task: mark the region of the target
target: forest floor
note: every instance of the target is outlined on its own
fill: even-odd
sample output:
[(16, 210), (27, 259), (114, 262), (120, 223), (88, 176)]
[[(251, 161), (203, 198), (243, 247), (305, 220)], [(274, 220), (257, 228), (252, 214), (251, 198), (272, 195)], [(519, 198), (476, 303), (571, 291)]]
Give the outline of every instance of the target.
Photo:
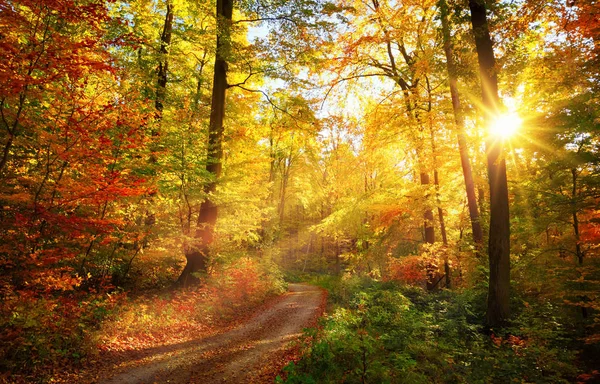
[(211, 335), (207, 335), (182, 343), (163, 346), (142, 351), (131, 351), (114, 359), (107, 359), (113, 362), (99, 370), (93, 370), (101, 373), (88, 381), (105, 384), (122, 383), (218, 383), (233, 382), (272, 383), (281, 370), (294, 356), (293, 342), (301, 335), (303, 328), (314, 325), (317, 318), (322, 314), (325, 302), (325, 292), (317, 287), (304, 284), (290, 284), (288, 292), (266, 303), (246, 321)]

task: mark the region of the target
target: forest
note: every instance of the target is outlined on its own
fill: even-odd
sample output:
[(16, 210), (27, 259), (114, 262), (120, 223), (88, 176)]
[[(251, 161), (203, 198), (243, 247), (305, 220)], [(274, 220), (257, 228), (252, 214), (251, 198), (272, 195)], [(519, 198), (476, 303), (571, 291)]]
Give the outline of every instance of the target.
[[(600, 383), (600, 3), (589, 0), (0, 0), (0, 383), (69, 383), (168, 382), (338, 383)], [(253, 350), (253, 363), (241, 363), (240, 350)], [(291, 327), (276, 337), (258, 330)], [(220, 348), (238, 337), (239, 347)]]

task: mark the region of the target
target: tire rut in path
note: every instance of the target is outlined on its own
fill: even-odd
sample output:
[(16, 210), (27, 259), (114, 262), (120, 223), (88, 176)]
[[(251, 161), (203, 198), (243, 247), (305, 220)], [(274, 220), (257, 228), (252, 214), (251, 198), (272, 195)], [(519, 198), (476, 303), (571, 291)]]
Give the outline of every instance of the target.
[(304, 328), (317, 316), (324, 294), (322, 290), (313, 286), (302, 284), (289, 284), (290, 289), (281, 300), (252, 317), (249, 321), (228, 332), (186, 343), (179, 348), (170, 347), (167, 353), (144, 365), (128, 369), (103, 382), (103, 384), (172, 383), (235, 383), (260, 382), (259, 375), (262, 368), (285, 351), (289, 343), (298, 337)]

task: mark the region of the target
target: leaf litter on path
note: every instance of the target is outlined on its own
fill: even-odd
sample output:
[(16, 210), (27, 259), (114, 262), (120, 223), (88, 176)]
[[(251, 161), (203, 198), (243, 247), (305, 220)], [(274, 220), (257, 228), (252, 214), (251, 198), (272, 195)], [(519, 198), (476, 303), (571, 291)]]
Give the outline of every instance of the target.
[(131, 354), (131, 361), (123, 361), (113, 366), (114, 372), (107, 372), (95, 381), (104, 384), (173, 383), (270, 383), (285, 364), (293, 358), (292, 344), (301, 334), (303, 328), (313, 325), (316, 320), (323, 312), (325, 296), (323, 290), (313, 286), (302, 284), (290, 284), (288, 292), (274, 300), (259, 310), (248, 320), (232, 328), (216, 334), (205, 336), (189, 341), (156, 348), (141, 354)]

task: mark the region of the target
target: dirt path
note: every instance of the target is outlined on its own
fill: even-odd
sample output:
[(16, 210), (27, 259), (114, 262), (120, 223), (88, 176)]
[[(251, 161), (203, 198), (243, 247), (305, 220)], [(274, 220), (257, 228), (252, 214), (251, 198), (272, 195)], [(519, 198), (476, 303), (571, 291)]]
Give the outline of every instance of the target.
[(319, 313), (324, 294), (319, 288), (303, 284), (289, 284), (290, 290), (277, 302), (254, 316), (247, 322), (228, 332), (178, 345), (168, 346), (158, 349), (150, 357), (146, 363), (117, 372), (112, 377), (101, 382), (105, 384), (131, 383), (251, 383), (272, 382), (273, 378), (264, 376), (264, 368), (284, 354), (290, 343), (300, 335), (302, 331)]

